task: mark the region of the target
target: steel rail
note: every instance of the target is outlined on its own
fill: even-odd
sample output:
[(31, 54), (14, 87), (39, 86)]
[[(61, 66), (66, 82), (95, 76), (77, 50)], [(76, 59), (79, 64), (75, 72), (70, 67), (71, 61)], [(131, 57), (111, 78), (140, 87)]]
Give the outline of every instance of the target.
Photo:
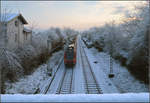
[[(58, 88), (56, 94), (71, 94), (72, 93), (72, 85), (73, 85), (73, 68), (68, 68), (71, 69), (71, 74), (70, 75), (68, 73), (70, 73), (69, 70), (66, 67), (62, 78)], [(68, 83), (69, 84), (69, 88), (67, 88), (69, 90), (66, 93), (63, 93), (63, 91), (64, 89), (67, 89), (64, 87), (65, 83)], [(70, 78), (70, 81), (69, 81), (70, 83), (68, 83), (67, 79)], [(68, 75), (67, 75), (68, 74)], [(68, 76), (69, 75), (69, 76)]]
[(62, 89), (63, 84), (66, 73), (66, 68), (63, 75), (63, 76), (61, 80), (61, 82), (59, 88), (57, 93), (56, 91), (56, 94), (60, 94)]
[(71, 80), (70, 91), (69, 89), (71, 95), (72, 92), (72, 88), (73, 82), (73, 67), (72, 70)]
[[(83, 68), (83, 73), (85, 82), (86, 84), (86, 88), (89, 95), (88, 83), (86, 76), (87, 78), (87, 76), (84, 69)], [(82, 57), (83, 57), (81, 52), (81, 48), (80, 48), (81, 60), (82, 63), (81, 63), (83, 67), (84, 68), (85, 68), (83, 64), (84, 63)]]

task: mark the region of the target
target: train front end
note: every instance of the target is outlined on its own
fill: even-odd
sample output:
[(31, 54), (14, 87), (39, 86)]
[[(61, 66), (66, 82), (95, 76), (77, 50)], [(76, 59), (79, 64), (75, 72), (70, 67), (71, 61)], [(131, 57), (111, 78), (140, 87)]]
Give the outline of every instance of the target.
[(66, 67), (71, 67), (75, 65), (76, 63), (76, 51), (73, 49), (75, 49), (73, 45), (71, 45), (71, 47), (70, 45), (64, 53), (64, 63)]

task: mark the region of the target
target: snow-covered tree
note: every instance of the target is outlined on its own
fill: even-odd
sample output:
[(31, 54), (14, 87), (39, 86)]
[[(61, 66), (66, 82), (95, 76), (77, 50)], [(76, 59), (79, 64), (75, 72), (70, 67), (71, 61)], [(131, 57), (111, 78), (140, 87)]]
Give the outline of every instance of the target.
[[(134, 73), (144, 80), (148, 81), (148, 41), (150, 22), (150, 16), (148, 2), (140, 6), (135, 6), (134, 12), (129, 12), (125, 19), (124, 19), (122, 24), (117, 24), (114, 22), (110, 22), (101, 27), (96, 27), (92, 28), (87, 31), (83, 32), (83, 37), (86, 37), (87, 39), (92, 41), (94, 45), (96, 42), (95, 48), (96, 46), (103, 47), (104, 52), (107, 52), (111, 54), (113, 58), (118, 59), (123, 63), (123, 64), (128, 66), (130, 71)], [(102, 43), (103, 45), (103, 46), (101, 45)], [(143, 77), (141, 76), (144, 75)], [(141, 75), (140, 73), (141, 71)]]

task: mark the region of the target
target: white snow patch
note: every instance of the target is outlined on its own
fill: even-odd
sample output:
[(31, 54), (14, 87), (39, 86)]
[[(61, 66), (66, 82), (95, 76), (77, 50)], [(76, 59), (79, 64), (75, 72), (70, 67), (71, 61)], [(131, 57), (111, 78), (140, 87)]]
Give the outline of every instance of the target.
[(15, 94), (13, 93), (17, 94), (20, 93), (18, 94), (22, 93), (20, 94), (32, 94), (36, 91), (39, 86), (43, 84), (45, 80), (47, 80), (48, 77), (47, 72), (47, 66), (48, 65), (44, 64), (40, 66), (32, 75), (26, 76), (25, 77), (20, 79), (18, 82), (10, 84), (6, 83), (7, 87), (6, 90), (6, 94), (12, 94), (10, 93)]
[(20, 94), (14, 95), (1, 95), (2, 101), (3, 102), (93, 102), (91, 103), (96, 102), (149, 102), (149, 93), (141, 93), (137, 94), (131, 93), (127, 93), (125, 94), (77, 94), (61, 95), (18, 95)]

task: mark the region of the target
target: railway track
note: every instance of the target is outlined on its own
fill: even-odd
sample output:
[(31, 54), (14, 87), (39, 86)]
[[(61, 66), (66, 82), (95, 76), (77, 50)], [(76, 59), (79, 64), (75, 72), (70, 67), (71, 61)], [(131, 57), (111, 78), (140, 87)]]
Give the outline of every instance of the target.
[(82, 69), (83, 69), (83, 73), (85, 81), (85, 86), (86, 94), (102, 94), (103, 93), (99, 85), (93, 72), (91, 66), (89, 62), (86, 54), (83, 48), (80, 46), (81, 61)]
[(72, 91), (73, 85), (73, 68), (66, 68), (63, 75), (62, 79), (58, 88), (56, 92), (56, 94), (70, 94), (74, 91)]

